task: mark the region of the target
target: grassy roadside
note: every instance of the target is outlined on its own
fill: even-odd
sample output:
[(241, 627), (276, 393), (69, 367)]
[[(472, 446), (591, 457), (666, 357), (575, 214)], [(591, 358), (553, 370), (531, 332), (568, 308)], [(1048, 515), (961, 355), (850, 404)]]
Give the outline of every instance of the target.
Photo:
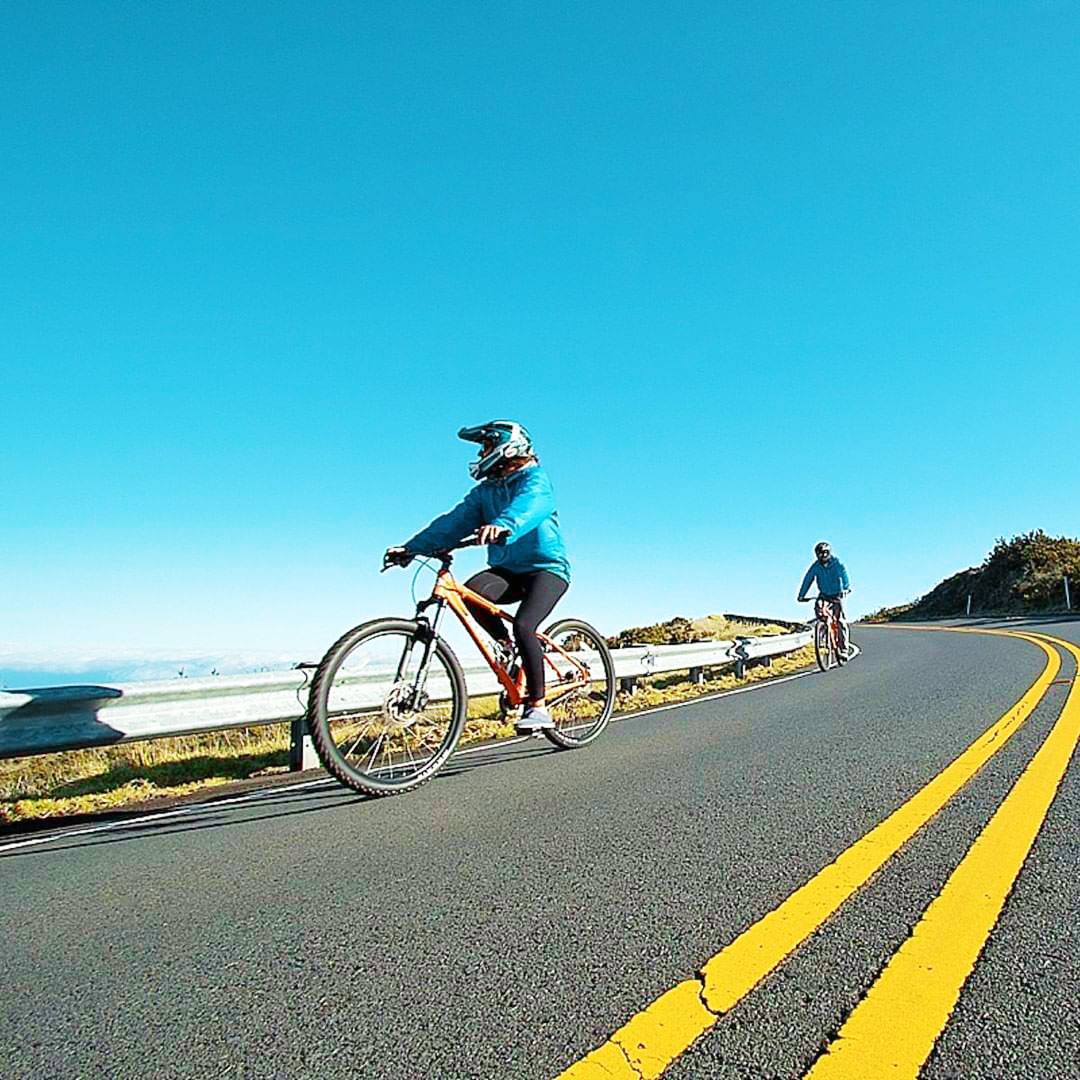
[[(289, 724), (283, 723), (202, 735), (141, 741), (108, 748), (64, 752), (0, 762), (0, 824), (113, 810), (156, 798), (182, 796), (238, 781), (288, 770)], [(771, 666), (750, 667), (741, 680), (730, 670), (715, 673), (702, 685), (691, 684), (685, 672), (642, 678), (633, 693), (620, 692), (616, 701), (616, 715), (713, 694), (800, 670), (814, 662), (811, 646), (772, 660)], [(462, 744), (512, 736), (513, 726), (499, 722), (495, 696), (472, 699)]]

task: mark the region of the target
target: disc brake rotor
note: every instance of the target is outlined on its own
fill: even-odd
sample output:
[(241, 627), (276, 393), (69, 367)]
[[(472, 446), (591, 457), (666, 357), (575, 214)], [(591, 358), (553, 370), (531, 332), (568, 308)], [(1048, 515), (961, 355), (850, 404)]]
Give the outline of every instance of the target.
[(397, 682), (388, 690), (383, 703), (383, 714), (385, 721), (385, 731), (405, 731), (413, 726), (426, 705), (428, 699), (426, 694), (421, 694), (418, 702), (414, 701), (415, 693), (414, 688), (407, 683)]

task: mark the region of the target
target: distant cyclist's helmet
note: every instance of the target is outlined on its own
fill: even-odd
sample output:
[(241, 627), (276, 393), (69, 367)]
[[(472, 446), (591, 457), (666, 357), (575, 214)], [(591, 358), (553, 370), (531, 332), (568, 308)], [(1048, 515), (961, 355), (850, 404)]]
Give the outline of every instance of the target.
[(820, 541), (815, 546), (814, 550), (815, 554), (818, 558), (827, 557), (831, 552), (829, 543), (824, 541)]
[(531, 439), (527, 430), (516, 422), (505, 420), (494, 420), (484, 424), (459, 429), (458, 438), (480, 444), (478, 458), (469, 465), (470, 476), (478, 480), (486, 479), (499, 471), (503, 464), (517, 458), (530, 456), (533, 451)]

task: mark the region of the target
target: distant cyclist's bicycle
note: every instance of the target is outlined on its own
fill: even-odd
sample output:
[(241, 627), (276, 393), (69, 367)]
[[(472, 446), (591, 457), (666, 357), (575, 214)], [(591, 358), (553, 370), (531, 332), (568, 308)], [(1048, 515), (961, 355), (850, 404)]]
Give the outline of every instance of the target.
[(846, 625), (842, 627), (838, 612), (838, 597), (819, 596), (804, 598), (815, 601), (814, 644), (816, 662), (821, 672), (827, 672), (831, 668), (846, 662), (850, 653), (850, 634)]
[[(469, 700), (464, 673), (455, 653), (437, 631), (446, 608), (458, 617), (499, 682), (499, 713), (506, 719), (526, 702), (525, 677), (520, 665), (498, 654), (470, 615), (465, 600), (511, 623), (513, 616), (457, 582), (450, 573), (453, 549), (435, 554), (440, 565), (430, 597), (418, 603), (414, 619), (381, 618), (348, 630), (328, 651), (316, 669), (309, 697), (307, 721), (314, 746), (324, 767), (344, 785), (370, 795), (392, 795), (416, 788), (435, 775), (450, 757), (466, 725)], [(545, 703), (556, 725), (542, 733), (558, 747), (569, 749), (586, 746), (600, 735), (611, 717), (617, 689), (613, 660), (604, 638), (588, 622), (564, 618), (537, 635), (542, 645), (547, 687)], [(475, 546), (475, 536), (457, 547)]]

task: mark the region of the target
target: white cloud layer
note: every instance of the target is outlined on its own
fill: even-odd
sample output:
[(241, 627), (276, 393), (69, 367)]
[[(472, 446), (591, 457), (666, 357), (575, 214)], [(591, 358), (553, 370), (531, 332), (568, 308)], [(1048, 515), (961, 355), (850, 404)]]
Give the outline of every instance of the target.
[(125, 650), (19, 650), (7, 643), (0, 643), (0, 671), (8, 684), (18, 678), (20, 672), (67, 674), (74, 678), (92, 673), (97, 678), (107, 677), (108, 681), (125, 682), (170, 679), (180, 677), (201, 677), (214, 674), (227, 675), (286, 670), (309, 657), (303, 653), (272, 651), (233, 651), (211, 652), (159, 649), (141, 651)]

